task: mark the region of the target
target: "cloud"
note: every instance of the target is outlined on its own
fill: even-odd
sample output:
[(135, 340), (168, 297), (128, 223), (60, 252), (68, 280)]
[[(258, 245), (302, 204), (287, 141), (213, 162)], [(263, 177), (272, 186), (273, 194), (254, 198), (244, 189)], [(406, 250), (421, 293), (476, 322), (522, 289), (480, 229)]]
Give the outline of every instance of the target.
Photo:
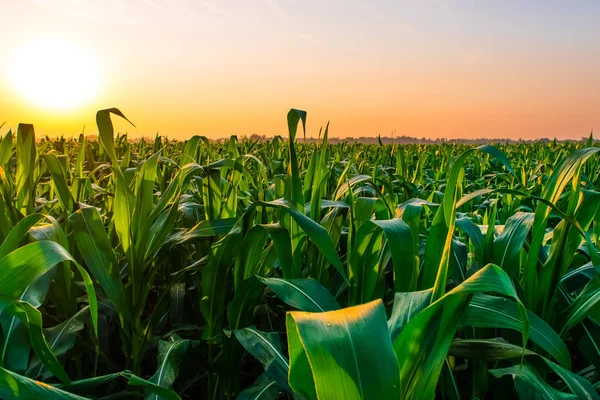
[(42, 8), (51, 15), (89, 23), (106, 23), (129, 24), (141, 22), (136, 16), (134, 8), (128, 3), (122, 0), (105, 0), (101, 1), (89, 0), (32, 0), (34, 4)]
[(210, 0), (189, 1), (167, 0), (142, 0), (145, 4), (159, 11), (167, 13), (175, 17), (181, 18), (198, 17), (208, 17), (212, 18), (217, 17), (230, 17), (231, 13), (227, 9), (222, 7), (219, 2), (209, 1)]

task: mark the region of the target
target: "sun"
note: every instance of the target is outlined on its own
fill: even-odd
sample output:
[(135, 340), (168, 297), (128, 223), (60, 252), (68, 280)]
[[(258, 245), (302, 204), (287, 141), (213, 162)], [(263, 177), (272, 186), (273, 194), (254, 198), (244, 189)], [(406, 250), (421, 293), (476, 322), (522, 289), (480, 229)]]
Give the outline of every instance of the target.
[(76, 43), (65, 38), (57, 37), (42, 37), (22, 44), (15, 48), (8, 58), (7, 71), (7, 77), (17, 95), (33, 106), (50, 110), (69, 110), (83, 107), (97, 95), (100, 75), (97, 61), (86, 49), (79, 47)]

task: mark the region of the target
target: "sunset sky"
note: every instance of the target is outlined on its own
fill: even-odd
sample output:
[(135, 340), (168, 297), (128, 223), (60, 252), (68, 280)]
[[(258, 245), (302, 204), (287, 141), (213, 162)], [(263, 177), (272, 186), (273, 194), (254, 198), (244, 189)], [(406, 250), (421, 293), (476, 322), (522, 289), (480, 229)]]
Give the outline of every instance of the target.
[(387, 136), (444, 137), (579, 138), (600, 127), (600, 1), (417, 1), (137, 0), (0, 0), (0, 122), (8, 121), (1, 133), (21, 122), (34, 122), (37, 134), (76, 136), (86, 124), (86, 133), (95, 134), (95, 110), (118, 106), (136, 125), (136, 129), (119, 121), (117, 128), (135, 136), (160, 134), (183, 139), (197, 133), (214, 138), (255, 133), (269, 136), (286, 133), (286, 111), (292, 107), (308, 110), (307, 133), (313, 136), (330, 119), (332, 137)]

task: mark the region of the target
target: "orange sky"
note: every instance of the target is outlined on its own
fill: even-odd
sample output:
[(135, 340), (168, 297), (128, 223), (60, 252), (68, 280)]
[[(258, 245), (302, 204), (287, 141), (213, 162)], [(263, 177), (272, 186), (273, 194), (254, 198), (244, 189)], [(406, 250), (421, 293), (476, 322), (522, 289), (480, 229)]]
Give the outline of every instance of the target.
[[(37, 133), (77, 135), (85, 123), (87, 133), (95, 133), (94, 114), (100, 108), (118, 107), (137, 125), (137, 129), (120, 122), (116, 127), (135, 136), (161, 134), (182, 139), (195, 134), (219, 137), (257, 133), (269, 136), (286, 132), (286, 111), (292, 107), (308, 110), (308, 135), (314, 135), (330, 119), (332, 137), (402, 135), (433, 138), (480, 137), (534, 138), (539, 137), (579, 138), (600, 127), (600, 28), (595, 16), (600, 15), (600, 3), (550, 1), (538, 2), (418, 1), (329, 1), (225, 0), (221, 1), (117, 0), (22, 0), (3, 3), (0, 35), (0, 122), (8, 121), (1, 133), (21, 122), (35, 123)], [(96, 87), (92, 94), (66, 108), (54, 110), (47, 95), (42, 103), (31, 100), (41, 96), (33, 87), (28, 98), (13, 77), (15, 69), (23, 71), (22, 59), (31, 59), (27, 74), (36, 74), (39, 68), (61, 67), (67, 58), (76, 71), (88, 71)], [(83, 84), (62, 77), (54, 82), (63, 97), (86, 89)], [(52, 43), (68, 43), (73, 54), (53, 58)], [(43, 50), (26, 46), (47, 37)], [(25, 72), (16, 72), (20, 80), (27, 79)]]

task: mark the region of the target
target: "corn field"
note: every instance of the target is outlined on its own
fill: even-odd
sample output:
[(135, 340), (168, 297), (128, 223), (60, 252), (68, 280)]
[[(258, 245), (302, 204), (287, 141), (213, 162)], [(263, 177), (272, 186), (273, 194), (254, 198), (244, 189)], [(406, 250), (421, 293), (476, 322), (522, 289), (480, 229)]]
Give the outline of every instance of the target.
[(111, 118), (126, 118), (117, 108), (97, 112), (98, 140), (36, 138), (33, 125), (20, 124), (16, 132), (6, 131), (0, 144), (0, 398), (5, 399), (362, 399), (599, 399), (600, 369), (600, 156), (592, 138), (579, 142), (545, 142), (471, 146), (455, 144), (427, 145), (367, 145), (345, 142), (328, 145), (328, 126), (320, 131), (318, 143), (304, 142), (306, 112), (293, 109), (287, 115), (289, 137), (260, 141), (232, 138), (213, 142), (197, 135), (184, 142), (162, 138), (134, 141), (114, 132)]

